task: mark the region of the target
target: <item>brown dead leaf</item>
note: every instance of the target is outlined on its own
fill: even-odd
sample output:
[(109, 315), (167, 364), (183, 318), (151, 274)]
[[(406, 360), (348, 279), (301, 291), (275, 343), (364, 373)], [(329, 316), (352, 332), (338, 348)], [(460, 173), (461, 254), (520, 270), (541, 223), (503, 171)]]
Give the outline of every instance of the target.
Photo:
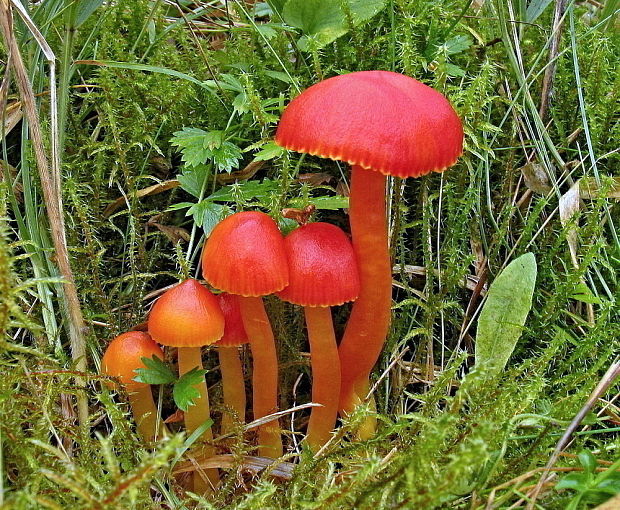
[(299, 225), (305, 225), (308, 221), (311, 215), (315, 212), (316, 208), (313, 204), (311, 204), (302, 209), (292, 208), (286, 208), (281, 211), (282, 217), (295, 220)]
[(165, 425), (166, 424), (171, 423), (175, 423), (180, 422), (184, 420), (184, 413), (181, 409), (177, 409), (174, 413), (164, 420)]
[(162, 232), (174, 245), (182, 241), (189, 242), (191, 236), (188, 231), (180, 227), (174, 226), (164, 225), (160, 223), (153, 221), (149, 221), (147, 225), (152, 225)]
[[(565, 227), (569, 221), (580, 209), (580, 180), (578, 180), (565, 194), (561, 196), (559, 203), (560, 222)], [(576, 226), (574, 225), (567, 231), (567, 240), (569, 247), (572, 262), (575, 267), (578, 267), (577, 248), (578, 238)]]
[(304, 173), (298, 175), (298, 181), (302, 183), (308, 184), (309, 186), (314, 187), (329, 183), (333, 180), (333, 176), (327, 173), (323, 172), (317, 173)]
[(550, 192), (552, 188), (548, 175), (543, 166), (537, 163), (531, 162), (520, 168), (527, 188), (536, 193), (542, 194), (546, 194)]
[(233, 172), (229, 174), (219, 174), (217, 177), (217, 182), (220, 184), (230, 184), (240, 180), (246, 180), (254, 176), (264, 165), (265, 161), (252, 161), (245, 167), (237, 172)]
[(594, 178), (588, 177), (584, 177), (580, 179), (580, 187), (579, 191), (581, 199), (590, 199), (607, 198), (620, 199), (620, 177), (613, 177), (613, 182), (607, 190), (603, 193), (600, 186), (599, 186)]
[(20, 101), (14, 101), (7, 105), (2, 115), (4, 124), (3, 131), (0, 135), (0, 141), (2, 138), (2, 134), (5, 136), (9, 134), (12, 129), (21, 121), (23, 114)]
[[(136, 194), (137, 199), (152, 195), (161, 193), (170, 189), (177, 188), (180, 184), (178, 180), (173, 179), (138, 190)], [(120, 197), (108, 205), (103, 212), (103, 217), (108, 217), (118, 209), (126, 205), (126, 197)]]

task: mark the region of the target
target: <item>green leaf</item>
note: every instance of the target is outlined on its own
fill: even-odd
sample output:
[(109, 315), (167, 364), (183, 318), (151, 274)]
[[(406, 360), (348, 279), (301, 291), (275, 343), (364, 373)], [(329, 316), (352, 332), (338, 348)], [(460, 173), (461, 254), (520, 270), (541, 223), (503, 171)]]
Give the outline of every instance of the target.
[(213, 229), (219, 222), (232, 213), (231, 208), (225, 205), (215, 203), (207, 199), (195, 204), (188, 210), (187, 215), (192, 215), (195, 223), (203, 227), (206, 237), (210, 234)]
[(525, 20), (527, 23), (531, 23), (535, 21), (544, 11), (553, 0), (531, 0), (526, 10), (525, 15)]
[(173, 388), (173, 399), (178, 408), (186, 412), (190, 405), (194, 405), (193, 401), (199, 397), (200, 393), (196, 386), (204, 382), (204, 377), (207, 371), (203, 369), (194, 368), (178, 379)]
[(182, 173), (177, 176), (179, 182), (182, 189), (189, 193), (197, 198), (199, 198), (206, 178), (207, 179), (210, 169), (207, 165), (200, 164), (193, 167), (184, 166)]
[(344, 12), (341, 6), (343, 1), (348, 1), (349, 11), (353, 20), (353, 26), (359, 25), (374, 16), (385, 7), (385, 0), (288, 0), (283, 8), (282, 15), (286, 23), (301, 30), (304, 34), (297, 45), (304, 51), (308, 51), (311, 47), (307, 40), (310, 36), (317, 48), (323, 47), (349, 31), (349, 26)]
[(83, 0), (77, 4), (77, 10), (75, 24), (77, 28), (84, 23), (103, 3), (103, 0)]
[(588, 450), (582, 450), (578, 455), (579, 460), (584, 469), (585, 472), (590, 474), (594, 473), (597, 466), (597, 462), (595, 456)]
[(238, 183), (231, 185), (225, 186), (208, 197), (209, 200), (214, 201), (234, 202), (240, 200), (246, 202), (253, 200), (261, 201), (269, 198), (272, 193), (279, 190), (279, 183), (266, 178), (261, 182), (254, 180)]
[(242, 152), (240, 148), (231, 142), (226, 141), (219, 147), (212, 150), (211, 156), (216, 167), (220, 170), (229, 173), (234, 169), (238, 168), (239, 161), (242, 157)]
[(290, 202), (290, 206), (298, 208), (302, 208), (310, 204), (314, 205), (316, 209), (325, 210), (335, 210), (349, 208), (349, 201), (348, 197), (340, 196), (321, 196), (319, 197), (309, 197), (308, 199), (300, 198), (292, 199)]
[(207, 132), (201, 129), (185, 127), (180, 131), (175, 132), (170, 142), (181, 149), (182, 155), (182, 159), (188, 167), (194, 167), (204, 163), (210, 154), (210, 151), (206, 144), (208, 143), (209, 137)]
[(274, 142), (270, 141), (265, 144), (260, 151), (255, 154), (254, 161), (266, 161), (281, 156), (285, 151), (285, 149), (279, 146)]
[(447, 55), (452, 55), (460, 53), (467, 50), (472, 45), (472, 40), (469, 36), (465, 35), (458, 35), (447, 40), (440, 46), (439, 50), (444, 52)]
[(574, 291), (570, 297), (575, 300), (586, 303), (593, 304), (602, 304), (602, 300), (594, 295), (587, 285), (584, 283), (578, 283)]
[(556, 489), (570, 489), (580, 491), (586, 489), (586, 476), (582, 473), (574, 472), (568, 474), (561, 478), (559, 482), (555, 486)]
[(485, 303), (479, 317), (475, 349), (475, 357), (476, 365), (488, 367), (495, 373), (501, 372), (505, 367), (512, 353), (521, 334), (528, 314), (531, 308), (537, 273), (536, 259), (532, 253), (526, 253), (509, 264), (490, 286)]
[(151, 385), (167, 384), (174, 382), (176, 378), (170, 367), (159, 358), (157, 356), (153, 355), (151, 359), (144, 357), (140, 358), (146, 367), (133, 370), (138, 375), (132, 379), (135, 381)]

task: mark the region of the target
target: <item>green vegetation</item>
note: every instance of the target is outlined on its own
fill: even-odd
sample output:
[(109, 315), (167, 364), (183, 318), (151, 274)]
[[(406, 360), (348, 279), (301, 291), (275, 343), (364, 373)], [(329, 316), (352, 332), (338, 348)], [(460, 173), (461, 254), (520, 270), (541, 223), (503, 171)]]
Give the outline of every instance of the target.
[[(25, 7), (42, 38), (37, 40), (13, 3), (11, 26), (6, 2), (0, 2), (3, 36), (0, 59), (5, 78), (0, 91), (3, 112), (0, 203), (0, 508), (176, 508), (526, 508), (558, 441), (620, 352), (620, 229), (619, 1), (568, 1), (561, 28), (554, 28), (554, 3), (547, 0), (481, 0), (177, 1), (42, 0)], [(204, 233), (231, 212), (250, 208), (270, 213), (286, 231), (295, 225), (279, 211), (315, 204), (313, 218), (346, 227), (346, 165), (281, 150), (270, 141), (283, 108), (300, 90), (322, 79), (345, 72), (371, 69), (391, 70), (411, 75), (447, 95), (464, 122), (466, 148), (461, 160), (446, 173), (390, 182), (389, 211), (395, 272), (393, 320), (389, 340), (374, 374), (378, 435), (365, 442), (352, 441), (352, 432), (364, 417), (362, 411), (350, 417), (327, 448), (314, 458), (299, 446), (308, 416), (307, 408), (285, 416), (288, 465), (251, 476), (253, 447), (240, 436), (219, 443), (228, 460), (222, 487), (208, 501), (182, 492), (186, 452), (203, 429), (186, 438), (180, 421), (169, 425), (178, 434), (150, 450), (137, 437), (125, 395), (109, 389), (98, 372), (101, 355), (110, 338), (144, 321), (157, 291), (197, 272)], [(620, 412), (617, 380), (598, 395), (536, 497), (535, 508), (590, 508), (619, 493)], [(14, 70), (8, 34), (13, 33), (33, 88), (47, 155), (58, 146), (67, 244), (86, 328), (76, 330), (70, 302), (65, 299), (38, 172), (37, 145)], [(271, 297), (266, 302), (279, 344), (281, 410), (308, 402), (310, 391), (308, 349), (300, 309)], [(478, 320), (488, 287), (515, 258), (534, 255), (535, 284), (529, 311), (521, 308), (504, 330), (488, 313), (479, 348)], [(216, 352), (206, 349), (204, 361), (217, 426), (221, 391)], [(170, 383), (156, 390), (164, 419), (176, 412)], [(51, 68), (39, 44), (45, 39), (55, 54), (57, 91), (50, 88)], [(531, 282), (515, 281), (514, 295), (529, 304)], [(475, 366), (475, 358), (493, 357), (494, 341), (502, 346), (493, 367)], [(335, 310), (336, 332), (341, 333), (348, 314), (347, 306)], [(87, 372), (81, 372), (80, 339), (84, 336)], [(58, 127), (49, 120), (57, 108)]]

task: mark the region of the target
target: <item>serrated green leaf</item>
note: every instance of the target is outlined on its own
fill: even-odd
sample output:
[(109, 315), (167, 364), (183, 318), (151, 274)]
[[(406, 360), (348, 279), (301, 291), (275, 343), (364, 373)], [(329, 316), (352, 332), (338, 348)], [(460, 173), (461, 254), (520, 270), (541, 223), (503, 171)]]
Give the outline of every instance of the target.
[(170, 143), (180, 148), (182, 155), (182, 159), (188, 167), (194, 167), (204, 163), (207, 159), (210, 153), (209, 149), (205, 145), (205, 139), (208, 135), (207, 131), (197, 128), (188, 128), (186, 127), (181, 130), (174, 133)]
[(449, 39), (442, 44), (438, 49), (447, 55), (452, 55), (460, 53), (467, 50), (472, 44), (472, 40), (469, 36), (465, 35), (458, 35)]
[(211, 154), (214, 163), (219, 170), (229, 173), (234, 169), (238, 168), (239, 161), (242, 157), (242, 152), (240, 148), (231, 142), (226, 141), (221, 144), (221, 146), (212, 149)]
[(505, 367), (520, 337), (532, 304), (532, 298), (536, 281), (537, 267), (535, 258), (532, 253), (526, 253), (510, 263), (495, 280), (490, 286), (485, 303), (479, 317), (475, 349), (475, 361), (477, 366), (483, 366), (495, 373), (501, 372)]
[(207, 371), (203, 369), (194, 368), (180, 377), (174, 385), (173, 390), (173, 399), (178, 408), (186, 412), (190, 405), (194, 405), (194, 400), (200, 396), (200, 393), (196, 386), (204, 381), (204, 377)]
[(238, 183), (233, 185), (225, 186), (208, 197), (208, 200), (222, 202), (233, 202), (239, 199), (246, 202), (254, 200), (262, 200), (266, 199), (274, 192), (280, 189), (278, 182), (265, 178), (262, 182), (254, 180)]
[(146, 368), (138, 368), (133, 371), (138, 375), (133, 378), (134, 381), (152, 385), (168, 384), (174, 382), (176, 378), (170, 367), (159, 358), (154, 355), (150, 359), (143, 356), (141, 359)]
[(184, 167), (182, 173), (177, 176), (177, 180), (178, 180), (182, 189), (199, 199), (205, 180), (207, 178), (210, 171), (209, 166), (201, 164), (197, 165), (192, 167)]
[(219, 222), (232, 213), (231, 208), (225, 205), (215, 203), (206, 198), (205, 200), (193, 205), (188, 211), (187, 215), (192, 215), (195, 223), (202, 227), (207, 237), (213, 229)]
[[(304, 34), (297, 45), (304, 51), (308, 51), (313, 44), (320, 48), (328, 44), (349, 31), (349, 27), (342, 6), (342, 0), (288, 0), (284, 6), (282, 13), (283, 18), (289, 25), (301, 29)], [(350, 12), (355, 26), (373, 17), (385, 7), (385, 0), (347, 0)], [(308, 43), (308, 38), (312, 39), (312, 43)]]

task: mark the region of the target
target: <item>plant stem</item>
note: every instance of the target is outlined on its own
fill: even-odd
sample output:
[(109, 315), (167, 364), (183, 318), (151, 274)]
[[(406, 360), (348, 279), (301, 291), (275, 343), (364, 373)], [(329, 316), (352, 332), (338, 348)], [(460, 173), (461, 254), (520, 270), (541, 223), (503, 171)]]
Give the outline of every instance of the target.
[(245, 422), (246, 398), (243, 369), (239, 355), (239, 351), (238, 347), (219, 346), (218, 351), (224, 398), (223, 396), (225, 410), (222, 417), (221, 430), (221, 434), (228, 434), (233, 428), (233, 421)]
[[(194, 401), (194, 405), (190, 406), (185, 412), (184, 417), (187, 435), (190, 434), (210, 418), (209, 400), (206, 383), (204, 379), (195, 387), (201, 395)], [(178, 357), (179, 375), (181, 376), (195, 368), (202, 369), (201, 347), (178, 347)], [(194, 473), (194, 478), (193, 482), (194, 490), (197, 494), (202, 494), (210, 492), (216, 487), (219, 481), (218, 469), (205, 469), (204, 471), (208, 478), (208, 483), (198, 472)], [(208, 428), (198, 440), (207, 443), (199, 446), (199, 453), (196, 454), (201, 457), (208, 458), (215, 455), (215, 448), (210, 444), (213, 440), (213, 434), (211, 428)]]
[(312, 409), (307, 431), (307, 441), (312, 451), (318, 451), (330, 438), (337, 421), (340, 386), (340, 364), (330, 307), (305, 307), (304, 309), (311, 353), (312, 375), (312, 402), (323, 405)]
[[(262, 299), (258, 297), (240, 297), (239, 301), (244, 327), (249, 338), (253, 359), (253, 404), (254, 420), (278, 411), (278, 363), (273, 332)], [(283, 451), (281, 435), (278, 419), (258, 427), (258, 455), (273, 458), (281, 457)]]
[(353, 247), (357, 258), (360, 276), (360, 294), (353, 307), (339, 350), (342, 378), (340, 397), (340, 411), (349, 414), (363, 398), (367, 397), (363, 392), (369, 388), (369, 376), (379, 356), (389, 330), (391, 301), (391, 269), (388, 245), (386, 203), (385, 197), (386, 177), (380, 173), (353, 166), (352, 170), (349, 212)]

